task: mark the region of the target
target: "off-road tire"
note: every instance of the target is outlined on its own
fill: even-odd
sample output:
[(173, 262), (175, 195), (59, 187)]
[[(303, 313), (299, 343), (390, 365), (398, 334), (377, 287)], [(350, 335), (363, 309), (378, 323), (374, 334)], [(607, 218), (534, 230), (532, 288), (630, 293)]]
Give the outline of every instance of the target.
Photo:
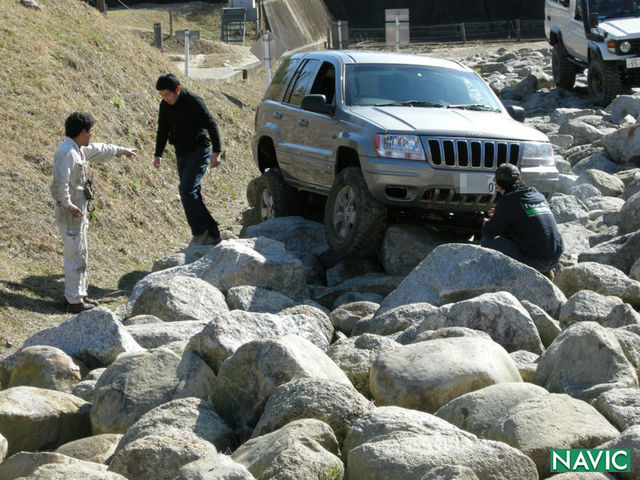
[(251, 189), (251, 195), (255, 206), (257, 219), (260, 222), (283, 216), (295, 215), (297, 210), (295, 201), (296, 199), (295, 191), (286, 183), (280, 170), (276, 169), (271, 169), (264, 172), (260, 177), (256, 179)]
[(387, 211), (385, 206), (373, 198), (358, 167), (347, 167), (340, 172), (335, 179), (328, 196), (325, 208), (325, 230), (327, 241), (336, 256), (342, 258), (362, 258), (375, 254), (381, 242), (386, 226)]
[(624, 84), (621, 71), (617, 66), (598, 57), (593, 57), (589, 65), (587, 79), (589, 93), (594, 103), (601, 106), (606, 106), (618, 95), (624, 92)]
[(556, 43), (553, 47), (552, 52), (552, 70), (554, 82), (557, 87), (559, 87), (570, 90), (574, 87), (577, 71), (577, 67), (569, 61), (566, 55), (564, 47), (560, 43)]

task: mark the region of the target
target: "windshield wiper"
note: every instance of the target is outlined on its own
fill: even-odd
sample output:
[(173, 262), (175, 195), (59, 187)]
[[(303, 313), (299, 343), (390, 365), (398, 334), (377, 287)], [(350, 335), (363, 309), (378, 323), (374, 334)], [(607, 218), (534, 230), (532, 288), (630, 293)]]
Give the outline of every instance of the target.
[(438, 103), (432, 102), (413, 100), (407, 101), (400, 101), (373, 105), (378, 107), (391, 106), (407, 106), (422, 107), (437, 108), (441, 108), (445, 106)]
[(461, 109), (479, 111), (483, 111), (500, 112), (501, 110), (497, 108), (481, 104), (463, 104), (455, 105), (447, 105), (447, 108), (454, 109)]

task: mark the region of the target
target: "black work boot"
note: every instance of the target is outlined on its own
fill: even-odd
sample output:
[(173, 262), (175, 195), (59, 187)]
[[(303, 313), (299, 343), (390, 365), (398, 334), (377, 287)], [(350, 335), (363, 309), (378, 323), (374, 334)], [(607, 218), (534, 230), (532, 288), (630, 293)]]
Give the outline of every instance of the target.
[(79, 303), (69, 303), (64, 297), (64, 305), (67, 313), (80, 313), (84, 311), (89, 310), (96, 306), (82, 301)]

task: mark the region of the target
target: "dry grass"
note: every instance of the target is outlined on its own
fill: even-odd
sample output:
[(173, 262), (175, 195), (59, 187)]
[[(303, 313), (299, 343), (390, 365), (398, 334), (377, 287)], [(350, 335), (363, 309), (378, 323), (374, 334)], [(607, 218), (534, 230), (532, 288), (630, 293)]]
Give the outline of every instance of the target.
[[(97, 118), (93, 140), (139, 148), (139, 157), (135, 159), (117, 159), (105, 165), (92, 167), (99, 198), (91, 223), (89, 236), (91, 293), (112, 308), (124, 302), (133, 283), (150, 268), (154, 260), (184, 246), (190, 236), (177, 193), (177, 178), (170, 154), (163, 169), (158, 172), (151, 167), (159, 99), (153, 87), (158, 74), (168, 71), (178, 74), (172, 63), (142, 40), (114, 21), (112, 13), (105, 17), (78, 0), (41, 0), (45, 7), (43, 11), (28, 9), (13, 0), (0, 0), (0, 56), (3, 60), (0, 78), (5, 93), (0, 96), (0, 105), (3, 139), (0, 157), (0, 358), (18, 347), (26, 337), (67, 317), (59, 312), (62, 293), (62, 246), (56, 230), (49, 190), (53, 152), (63, 137), (63, 120), (73, 110), (88, 110)], [(185, 86), (203, 97), (221, 126), (224, 144), (228, 152), (227, 162), (204, 179), (203, 194), (214, 215), (224, 226), (236, 223), (246, 204), (244, 191), (247, 181), (256, 174), (249, 148), (255, 106), (264, 89), (263, 76), (256, 72), (246, 83), (214, 85), (188, 81)]]

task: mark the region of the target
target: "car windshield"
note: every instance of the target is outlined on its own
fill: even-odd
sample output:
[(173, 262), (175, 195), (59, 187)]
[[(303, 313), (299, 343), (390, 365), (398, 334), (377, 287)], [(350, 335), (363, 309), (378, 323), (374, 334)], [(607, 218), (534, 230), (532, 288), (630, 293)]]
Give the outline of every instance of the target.
[(630, 17), (635, 17), (640, 16), (640, 1), (636, 0), (590, 0), (590, 12), (597, 12), (600, 19)]
[(467, 107), (474, 110), (501, 111), (500, 105), (488, 86), (474, 73), (438, 67), (414, 65), (366, 64), (346, 65), (345, 88), (345, 103), (350, 106), (399, 106), (419, 108)]

